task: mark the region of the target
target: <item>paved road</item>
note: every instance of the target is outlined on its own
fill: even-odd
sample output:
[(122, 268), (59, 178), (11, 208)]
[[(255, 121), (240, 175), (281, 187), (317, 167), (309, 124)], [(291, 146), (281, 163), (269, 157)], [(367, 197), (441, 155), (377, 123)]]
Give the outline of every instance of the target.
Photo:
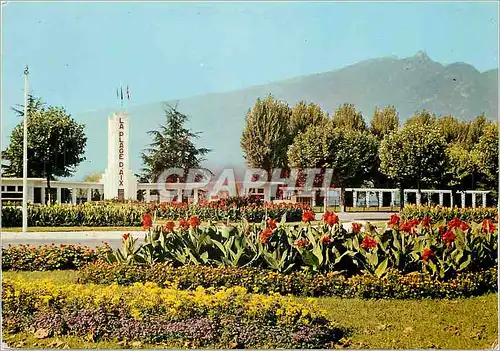
[[(1, 232), (1, 242), (2, 246), (24, 244), (35, 245), (35, 246), (53, 243), (57, 245), (64, 244), (77, 244), (91, 247), (95, 247), (103, 244), (103, 242), (108, 242), (110, 246), (114, 248), (121, 247), (121, 239), (124, 231), (94, 231), (90, 232), (30, 232), (26, 234), (15, 232)], [(385, 221), (389, 219), (392, 213), (390, 212), (367, 212), (353, 213), (338, 213), (340, 219), (346, 228), (350, 228), (350, 223), (354, 221), (364, 224), (367, 221)], [(146, 233), (142, 231), (129, 232), (133, 237), (138, 238), (138, 242), (143, 242), (145, 234)], [(321, 214), (317, 214), (317, 218), (321, 219)]]
[[(5, 247), (10, 244), (13, 245), (26, 244), (38, 246), (38, 245), (51, 244), (53, 243), (57, 245), (64, 244), (68, 245), (72, 244), (77, 245), (83, 245), (91, 247), (95, 247), (101, 245), (105, 242), (108, 242), (110, 246), (114, 248), (121, 247), (121, 239), (124, 232), (122, 231), (95, 231), (91, 232), (30, 232), (26, 234), (13, 232), (3, 232), (1, 239), (2, 246)], [(143, 241), (145, 232), (130, 232), (131, 235), (139, 239), (139, 241)]]

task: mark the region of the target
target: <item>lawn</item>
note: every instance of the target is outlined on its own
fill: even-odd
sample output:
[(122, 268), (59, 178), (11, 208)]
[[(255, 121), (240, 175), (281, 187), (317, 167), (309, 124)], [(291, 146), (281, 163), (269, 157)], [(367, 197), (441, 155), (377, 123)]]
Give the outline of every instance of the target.
[[(366, 348), (377, 349), (407, 349), (430, 348), (453, 349), (483, 349), (492, 348), (498, 337), (498, 316), (497, 293), (473, 298), (450, 300), (376, 300), (325, 298), (315, 299), (326, 310), (329, 317), (349, 329), (349, 334), (346, 338), (344, 347), (354, 349)], [(20, 276), (29, 279), (43, 280), (48, 277), (59, 283), (75, 281), (77, 271), (53, 271), (51, 272), (4, 272), (3, 276), (11, 279)], [(56, 347), (57, 338), (38, 340), (30, 336), (20, 334), (15, 336), (5, 335), (7, 342), (24, 347)], [(135, 346), (110, 342), (102, 343), (82, 343), (74, 338), (67, 337), (58, 339), (58, 347), (85, 348), (130, 348)], [(135, 345), (142, 348), (153, 346), (147, 345)]]

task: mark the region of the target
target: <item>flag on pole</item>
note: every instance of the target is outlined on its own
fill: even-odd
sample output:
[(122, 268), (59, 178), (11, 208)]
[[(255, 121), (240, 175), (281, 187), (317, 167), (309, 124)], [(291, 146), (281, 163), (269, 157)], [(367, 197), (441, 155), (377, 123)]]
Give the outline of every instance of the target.
[(121, 99), (123, 103), (123, 89), (121, 86)]
[(130, 92), (128, 84), (126, 88), (127, 99), (130, 101)]

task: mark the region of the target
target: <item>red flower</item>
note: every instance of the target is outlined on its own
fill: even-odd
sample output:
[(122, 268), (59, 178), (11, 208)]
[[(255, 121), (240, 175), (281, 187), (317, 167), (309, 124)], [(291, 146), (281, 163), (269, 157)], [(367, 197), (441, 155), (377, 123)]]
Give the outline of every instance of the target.
[(460, 225), (460, 229), (463, 231), (465, 231), (469, 229), (470, 228), (468, 224), (467, 223), (462, 221), (462, 223)]
[(198, 217), (194, 216), (192, 216), (189, 220), (189, 225), (193, 228), (198, 228), (200, 224), (200, 221)]
[(374, 239), (368, 236), (365, 236), (361, 244), (361, 248), (362, 247), (365, 249), (371, 249), (376, 247), (377, 245), (377, 240)]
[(325, 222), (330, 226), (332, 226), (337, 223), (339, 222), (339, 217), (332, 212), (328, 211), (326, 211), (323, 215), (322, 217)]
[(395, 226), (399, 225), (400, 218), (399, 217), (397, 214), (392, 214), (388, 223), (391, 228), (393, 228)]
[(323, 236), (322, 236), (320, 240), (323, 244), (327, 244), (331, 242), (332, 241), (329, 235), (327, 234)]
[(425, 228), (429, 229), (431, 226), (431, 218), (427, 217), (424, 217), (421, 222), (422, 227)]
[(122, 235), (122, 241), (123, 243), (129, 238), (130, 234), (126, 233)]
[(303, 239), (298, 240), (296, 244), (298, 248), (301, 248), (306, 246), (310, 243), (309, 242), (306, 238), (301, 238)]
[(269, 228), (273, 230), (276, 228), (277, 228), (277, 224), (275, 220), (271, 218), (269, 218), (267, 222)]
[(302, 221), (307, 223), (313, 221), (315, 218), (315, 213), (313, 211), (307, 210), (308, 211), (304, 211), (302, 215)]
[(164, 226), (164, 230), (167, 232), (172, 232), (175, 226), (175, 223), (172, 221), (167, 221), (165, 225)]
[(413, 219), (412, 220), (403, 222), (399, 227), (399, 229), (410, 234), (414, 234), (414, 230), (417, 225), (418, 225), (419, 221), (417, 218)]
[(144, 229), (148, 229), (152, 227), (152, 219), (150, 214), (146, 213), (146, 215), (145, 213), (142, 220), (143, 222), (143, 227)]
[(449, 247), (453, 241), (454, 241), (456, 237), (455, 232), (454, 234), (452, 230), (447, 230), (442, 236), (443, 241), (446, 242), (447, 247)]
[(435, 257), (435, 255), (432, 250), (428, 248), (424, 248), (423, 251), (422, 258), (424, 262), (427, 262), (430, 258)]
[(186, 219), (182, 218), (179, 221), (179, 227), (183, 229), (188, 229), (190, 225), (188, 221)]
[(352, 229), (353, 233), (359, 233), (361, 230), (361, 226), (363, 226), (359, 223), (354, 223), (356, 222), (352, 223)]
[(483, 219), (482, 224), (482, 231), (486, 233), (492, 233), (495, 231), (496, 227), (492, 220), (490, 219)]
[(462, 222), (460, 219), (456, 218), (452, 219), (448, 224), (448, 228), (451, 229), (455, 228), (459, 228)]
[(269, 228), (267, 228), (263, 230), (260, 235), (260, 240), (262, 244), (267, 244), (269, 240), (269, 239), (272, 235), (272, 230)]

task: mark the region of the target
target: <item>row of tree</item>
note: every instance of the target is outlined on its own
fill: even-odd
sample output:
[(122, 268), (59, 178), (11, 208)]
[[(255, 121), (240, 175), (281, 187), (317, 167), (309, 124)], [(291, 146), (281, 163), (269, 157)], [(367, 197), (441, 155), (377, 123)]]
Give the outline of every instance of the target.
[(437, 117), (426, 110), (417, 112), (401, 126), (397, 110), (392, 105), (382, 109), (376, 107), (368, 126), (360, 112), (351, 104), (345, 104), (336, 109), (330, 116), (316, 104), (303, 102), (291, 107), (286, 103), (269, 96), (265, 99), (258, 99), (252, 109), (247, 112), (245, 126), (241, 139), (241, 146), (248, 166), (269, 170), (273, 168), (330, 168), (334, 170), (333, 187), (353, 187), (364, 186), (387, 187), (448, 188), (453, 190), (484, 189), (496, 191), (498, 187), (498, 124), (489, 121), (481, 114), (469, 123), (450, 116)]
[[(245, 126), (241, 139), (241, 145), (248, 166), (270, 171), (275, 168), (331, 168), (335, 171), (331, 186), (344, 188), (362, 186), (388, 187), (449, 188), (454, 190), (475, 189), (497, 190), (498, 186), (498, 124), (488, 121), (482, 114), (470, 122), (462, 121), (452, 116), (437, 117), (427, 111), (420, 111), (401, 125), (395, 107), (376, 108), (368, 126), (360, 112), (351, 104), (345, 104), (336, 109), (331, 116), (313, 103), (301, 102), (292, 107), (270, 96), (265, 99), (258, 99), (252, 109), (247, 112)], [(61, 107), (46, 107), (42, 100), (29, 95), (28, 106), (28, 151), (29, 177), (44, 177), (49, 182), (57, 177), (69, 177), (84, 158), (84, 153), (87, 140), (84, 131), (84, 125), (78, 123)], [(142, 153), (144, 167), (139, 177), (142, 182), (154, 182), (165, 169), (172, 168), (190, 169), (200, 167), (209, 149), (196, 147), (194, 141), (200, 135), (186, 128), (187, 116), (178, 111), (176, 107), (167, 106), (165, 110), (166, 123), (157, 130), (150, 131), (153, 141)], [(9, 176), (22, 176), (22, 126), (20, 122), (13, 130), (8, 148), (2, 152), (3, 158), (9, 161), (3, 165), (2, 174)], [(13, 109), (22, 118), (22, 106)]]

